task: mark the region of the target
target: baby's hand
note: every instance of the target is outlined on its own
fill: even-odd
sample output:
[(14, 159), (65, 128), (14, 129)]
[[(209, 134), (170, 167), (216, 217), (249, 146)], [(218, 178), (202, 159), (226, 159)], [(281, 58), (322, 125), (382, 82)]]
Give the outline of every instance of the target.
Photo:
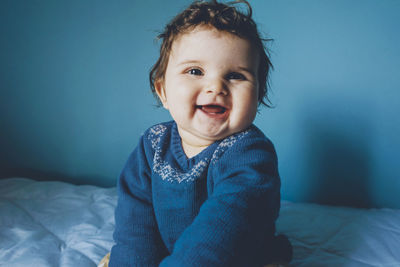
[(100, 262), (97, 267), (108, 267), (110, 255), (110, 253), (107, 254), (107, 255), (103, 257), (103, 258)]

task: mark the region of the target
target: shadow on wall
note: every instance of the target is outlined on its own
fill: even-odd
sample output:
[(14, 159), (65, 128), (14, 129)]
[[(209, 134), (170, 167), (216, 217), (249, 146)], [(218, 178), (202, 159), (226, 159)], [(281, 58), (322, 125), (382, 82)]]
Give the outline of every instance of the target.
[(0, 166), (1, 171), (0, 174), (0, 179), (5, 178), (15, 177), (19, 177), (33, 179), (39, 181), (60, 181), (68, 183), (72, 183), (78, 185), (97, 185), (103, 187), (111, 187), (115, 185), (108, 182), (107, 177), (94, 177), (93, 175), (81, 176), (69, 176), (64, 173), (39, 170), (35, 169), (27, 168), (9, 168), (4, 166)]
[(364, 121), (349, 114), (343, 115), (324, 111), (316, 116), (306, 121), (306, 146), (309, 150), (307, 154), (309, 155), (307, 161), (309, 174), (308, 189), (308, 197), (310, 201), (322, 204), (359, 207), (364, 208), (371, 207), (372, 203), (369, 184), (372, 178), (370, 169), (371, 163), (370, 151), (368, 145), (368, 126)]
[[(123, 156), (119, 149), (120, 137), (107, 129), (103, 123), (101, 117), (86, 117), (83, 112), (81, 118), (76, 118), (64, 108), (57, 109), (56, 106), (62, 107), (63, 103), (54, 101), (54, 106), (40, 105), (40, 99), (34, 99), (30, 97), (19, 97), (14, 94), (18, 91), (9, 89), (10, 94), (6, 91), (0, 93), (0, 99), (5, 102), (0, 104), (0, 133), (0, 178), (17, 177), (24, 177), (39, 180), (56, 180), (78, 184), (91, 184), (106, 187), (115, 186), (117, 179)], [(12, 100), (22, 98), (21, 102)], [(13, 88), (11, 84), (5, 88)]]

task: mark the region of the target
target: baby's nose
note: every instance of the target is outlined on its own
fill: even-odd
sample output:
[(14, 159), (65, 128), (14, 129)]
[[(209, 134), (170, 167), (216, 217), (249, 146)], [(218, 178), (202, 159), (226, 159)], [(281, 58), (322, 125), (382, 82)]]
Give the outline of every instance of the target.
[(223, 80), (219, 79), (213, 79), (206, 87), (206, 92), (208, 93), (212, 93), (218, 95), (227, 95), (228, 93), (228, 91), (225, 84)]

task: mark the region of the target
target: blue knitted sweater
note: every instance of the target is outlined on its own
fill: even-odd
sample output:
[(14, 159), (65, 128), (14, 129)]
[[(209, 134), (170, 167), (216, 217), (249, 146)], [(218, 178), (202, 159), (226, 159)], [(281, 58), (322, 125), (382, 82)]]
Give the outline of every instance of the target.
[(115, 214), (116, 226), (114, 234), (115, 244), (111, 250), (110, 267), (131, 266), (159, 266), (164, 267), (191, 266), (262, 266), (272, 255), (268, 249), (275, 233), (275, 222), (278, 216), (280, 205), (280, 179), (278, 174), (276, 153), (272, 144), (254, 124), (244, 131), (230, 136), (214, 143), (193, 158), (188, 159), (182, 148), (176, 124), (172, 121), (154, 126), (147, 130), (141, 138), (140, 142), (129, 158), (121, 174), (118, 184), (118, 202)]

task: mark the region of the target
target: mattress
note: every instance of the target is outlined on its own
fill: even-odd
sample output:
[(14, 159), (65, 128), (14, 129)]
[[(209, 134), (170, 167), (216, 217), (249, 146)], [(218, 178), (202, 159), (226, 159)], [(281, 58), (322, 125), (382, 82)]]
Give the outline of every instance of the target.
[[(117, 199), (116, 189), (84, 185), (79, 186), (61, 182), (49, 181), (41, 182), (23, 178), (0, 179), (0, 266), (14, 267), (21, 266), (60, 266), (64, 267), (79, 266), (96, 266), (103, 256), (110, 251), (113, 244), (112, 235), (114, 228), (114, 211)], [(294, 247), (294, 259), (289, 266), (336, 266), (400, 266), (400, 210), (388, 209), (360, 209), (283, 201), (280, 216), (277, 222), (278, 232), (288, 236)]]

